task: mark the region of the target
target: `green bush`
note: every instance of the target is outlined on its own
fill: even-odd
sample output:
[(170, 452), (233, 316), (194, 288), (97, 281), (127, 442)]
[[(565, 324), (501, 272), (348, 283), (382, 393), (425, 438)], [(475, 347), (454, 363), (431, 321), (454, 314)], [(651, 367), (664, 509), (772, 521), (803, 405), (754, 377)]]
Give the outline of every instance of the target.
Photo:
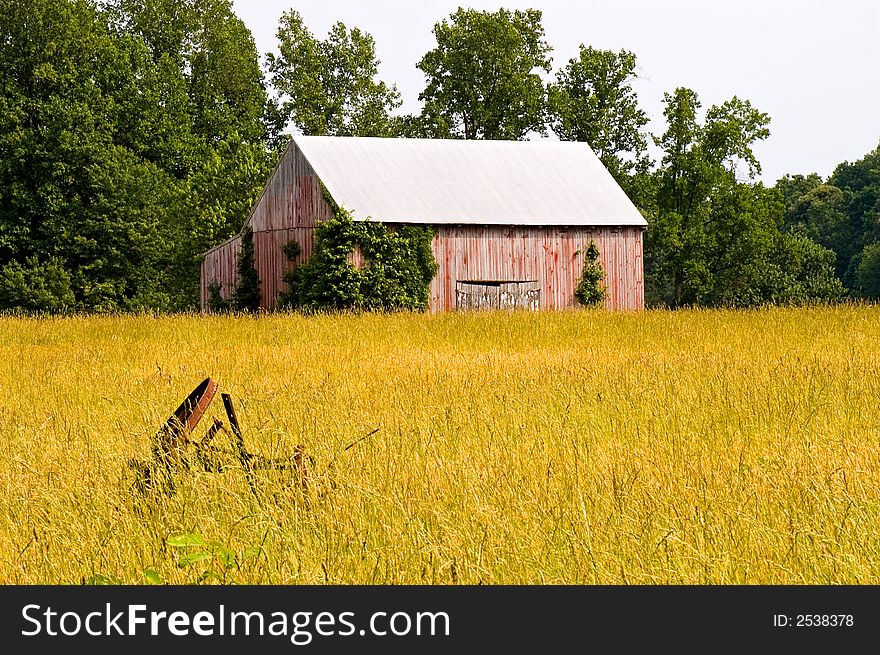
[(0, 310), (21, 310), (31, 312), (60, 312), (73, 309), (75, 298), (71, 286), (71, 277), (60, 260), (51, 259), (46, 262), (40, 262), (35, 258), (26, 260), (25, 265), (13, 261), (0, 268)]
[(239, 311), (259, 311), (261, 298), (259, 277), (255, 265), (255, 253), (252, 229), (248, 225), (242, 233), (242, 245), (236, 261), (236, 281), (231, 300), (232, 307)]
[[(314, 250), (308, 262), (289, 271), (284, 277), (288, 289), (279, 299), (279, 306), (315, 311), (360, 310), (424, 310), (428, 304), (428, 289), (437, 269), (431, 246), (434, 230), (426, 226), (402, 225), (395, 229), (374, 221), (354, 221), (346, 211), (336, 208), (336, 216), (316, 226)], [(284, 251), (290, 261), (299, 255), (299, 245), (287, 244)], [(360, 250), (364, 265), (357, 267), (352, 263), (352, 254)]]
[(606, 273), (599, 259), (599, 251), (594, 241), (591, 241), (585, 253), (585, 262), (581, 277), (575, 289), (574, 295), (578, 302), (585, 306), (597, 306), (604, 302), (607, 292), (604, 282)]

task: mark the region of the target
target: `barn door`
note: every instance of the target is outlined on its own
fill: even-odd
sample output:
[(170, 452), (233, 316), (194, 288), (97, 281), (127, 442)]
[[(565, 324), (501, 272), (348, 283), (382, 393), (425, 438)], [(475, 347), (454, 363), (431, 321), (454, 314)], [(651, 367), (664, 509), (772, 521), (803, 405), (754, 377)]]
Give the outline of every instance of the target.
[(456, 282), (456, 308), (464, 310), (479, 309), (498, 309), (500, 301), (500, 284), (491, 282)]
[(456, 285), (456, 308), (465, 310), (474, 309), (531, 309), (536, 310), (540, 308), (540, 291), (537, 281), (458, 281)]

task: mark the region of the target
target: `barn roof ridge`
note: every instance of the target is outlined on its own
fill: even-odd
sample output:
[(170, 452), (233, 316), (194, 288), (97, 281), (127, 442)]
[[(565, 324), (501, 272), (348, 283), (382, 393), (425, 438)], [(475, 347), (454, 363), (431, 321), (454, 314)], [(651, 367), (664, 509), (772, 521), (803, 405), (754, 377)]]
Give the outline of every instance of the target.
[[(508, 141), (318, 136), (293, 136), (292, 141), (302, 153), (337, 204), (352, 213), (356, 220), (370, 219), (388, 223), (467, 224), (525, 226), (647, 226), (644, 218), (587, 143), (550, 140)], [(290, 147), (284, 156), (292, 156)]]

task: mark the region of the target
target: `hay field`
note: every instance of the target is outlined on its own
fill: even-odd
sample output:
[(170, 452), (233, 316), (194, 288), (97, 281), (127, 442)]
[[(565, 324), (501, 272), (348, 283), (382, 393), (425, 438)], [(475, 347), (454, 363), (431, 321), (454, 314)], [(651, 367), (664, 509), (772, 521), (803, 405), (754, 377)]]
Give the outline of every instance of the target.
[[(880, 565), (880, 308), (844, 307), (785, 310), (612, 313), (591, 312), (313, 317), (105, 317), (50, 319), (0, 318), (0, 583), (164, 582), (287, 583), (879, 583)], [(302, 443), (314, 461), (305, 493), (282, 472), (257, 472), (258, 503), (239, 465), (221, 473), (179, 474), (174, 496), (140, 498), (127, 460), (148, 457), (151, 437), (180, 401), (207, 375), (233, 395), (250, 450), (280, 458)], [(224, 413), (218, 396), (195, 436)], [(378, 427), (379, 431), (345, 451), (346, 446)]]

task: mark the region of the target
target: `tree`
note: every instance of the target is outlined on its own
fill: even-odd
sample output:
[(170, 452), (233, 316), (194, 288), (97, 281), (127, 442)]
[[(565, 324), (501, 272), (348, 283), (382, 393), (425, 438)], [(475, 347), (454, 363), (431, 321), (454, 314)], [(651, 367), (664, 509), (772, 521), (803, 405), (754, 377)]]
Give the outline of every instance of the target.
[(112, 0), (107, 11), (120, 37), (137, 37), (146, 47), (156, 66), (159, 91), (139, 104), (140, 116), (167, 115), (162, 130), (142, 129), (144, 122), (135, 116), (129, 129), (135, 134), (144, 134), (135, 150), (175, 176), (185, 190), (181, 208), (166, 217), (174, 233), (169, 288), (171, 306), (177, 309), (192, 308), (198, 303), (200, 253), (239, 231), (277, 156), (267, 148), (274, 135), (271, 128), (273, 117), (254, 40), (245, 25), (233, 12), (230, 0)]
[(242, 142), (264, 144), (266, 140), (266, 112), (269, 105), (258, 55), (252, 35), (244, 24), (235, 14), (230, 0), (109, 0), (107, 12), (119, 33), (135, 35), (141, 38), (156, 62), (166, 62), (168, 78), (182, 79), (188, 101), (189, 131), (209, 144), (220, 142), (234, 135)]
[(751, 226), (767, 224), (767, 209), (760, 204), (768, 198), (760, 193), (752, 199), (758, 202), (743, 214), (738, 214), (749, 195), (737, 190), (737, 167), (745, 162), (750, 178), (760, 172), (760, 166), (752, 151), (753, 143), (769, 136), (769, 117), (751, 107), (750, 103), (735, 97), (719, 106), (710, 107), (702, 125), (696, 120), (700, 104), (696, 93), (686, 88), (679, 88), (664, 95), (667, 131), (654, 142), (664, 151), (661, 167), (657, 174), (656, 215), (648, 232), (648, 245), (651, 255), (646, 260), (652, 279), (651, 290), (658, 299), (674, 306), (697, 303), (710, 291), (715, 272), (710, 261), (710, 251), (717, 246), (716, 233), (711, 226), (719, 226), (718, 219), (724, 215), (740, 218), (735, 224), (725, 226), (725, 247), (733, 239), (744, 237)]
[(279, 55), (268, 54), (268, 63), (273, 86), (280, 96), (280, 119), (282, 123), (292, 122), (296, 128), (309, 135), (362, 136), (390, 136), (394, 131), (394, 121), (390, 113), (402, 104), (397, 89), (377, 80), (378, 64), (373, 36), (356, 28), (348, 29), (341, 21), (334, 24), (325, 40), (317, 40), (306, 27), (300, 14), (293, 10), (283, 13), (278, 31)]
[(585, 306), (597, 306), (605, 300), (607, 290), (604, 284), (606, 274), (601, 262), (599, 261), (600, 253), (594, 241), (591, 241), (585, 253), (585, 260), (581, 278), (574, 291), (574, 295), (579, 303)]
[(853, 163), (845, 162), (839, 165), (828, 180), (828, 184), (840, 189), (843, 195), (842, 210), (845, 215), (846, 232), (843, 236), (843, 243), (846, 247), (838, 251), (838, 258), (844, 260), (849, 256), (844, 280), (849, 287), (855, 289), (860, 285), (863, 274), (858, 274), (863, 249), (872, 244), (880, 242), (880, 145), (861, 159)]
[(862, 252), (859, 258), (859, 262), (856, 269), (856, 276), (857, 288), (860, 294), (864, 297), (874, 299), (880, 298), (880, 242), (875, 242), (865, 247)]
[(804, 234), (811, 239), (836, 253), (835, 270), (840, 277), (844, 277), (854, 256), (859, 252), (862, 240), (861, 230), (850, 222), (845, 212), (845, 202), (844, 193), (837, 187), (826, 184), (819, 184), (801, 195), (795, 202), (790, 212), (786, 212), (785, 223), (790, 231)]
[(786, 216), (786, 228), (793, 222), (792, 216), (798, 203), (802, 196), (823, 183), (822, 178), (816, 173), (812, 173), (807, 175), (785, 175), (777, 181), (775, 187), (782, 195)]
[(780, 232), (775, 240), (774, 247), (768, 257), (767, 270), (763, 271), (758, 281), (762, 301), (777, 304), (795, 305), (819, 302), (831, 302), (838, 301), (845, 296), (846, 290), (834, 271), (835, 253), (802, 235)]
[[(180, 209), (180, 184), (139, 151), (138, 137), (128, 131), (145, 97), (157, 95), (157, 70), (142, 42), (110, 31), (103, 15), (86, 0), (26, 0), (19, 2), (0, 0), (0, 245), (0, 258), (5, 290), (0, 299), (1, 308), (109, 310), (167, 306), (170, 230), (166, 216)], [(145, 128), (161, 132), (162, 122), (153, 113), (142, 118)], [(28, 301), (28, 284), (38, 305)]]
[(429, 136), (475, 139), (524, 139), (530, 132), (545, 133), (546, 91), (539, 72), (550, 72), (549, 46), (544, 39), (541, 11), (535, 10), (486, 12), (459, 8), (451, 17), (436, 24), (433, 31), (437, 45), (422, 58), (417, 67), (427, 75), (427, 86), (418, 98), (424, 101), (423, 124)]
[(647, 141), (643, 128), (648, 122), (647, 114), (638, 107), (638, 100), (631, 82), (635, 78), (636, 56), (624, 50), (617, 53), (580, 45), (579, 57), (571, 59), (565, 67), (557, 72), (556, 82), (547, 89), (552, 130), (560, 139), (587, 142), (607, 168), (622, 186), (628, 186), (629, 175), (638, 163), (643, 170), (647, 168)]
[(259, 276), (255, 264), (255, 249), (252, 229), (248, 226), (243, 231), (241, 237), (241, 248), (236, 258), (236, 280), (232, 295), (231, 302), (233, 308), (239, 311), (257, 312), (260, 308), (261, 296)]
[(646, 294), (654, 302), (672, 305), (719, 305), (746, 306), (764, 303), (789, 303), (836, 299), (843, 289), (833, 270), (834, 253), (809, 239), (806, 234), (790, 235), (781, 232), (784, 214), (783, 193), (753, 182), (761, 167), (753, 151), (754, 143), (769, 137), (769, 117), (737, 97), (709, 109), (702, 124), (698, 121), (699, 100), (692, 90), (681, 88), (665, 96), (668, 130), (654, 141), (664, 152), (656, 179), (655, 214), (651, 217), (646, 246)]
[(198, 303), (199, 253), (238, 231), (271, 166), (265, 112), (268, 102), (254, 41), (226, 0), (27, 0), (0, 0), (0, 267), (5, 285), (0, 306), (29, 308), (22, 285), (30, 284), (45, 309), (68, 307), (86, 311), (192, 308)]
[(269, 102), (256, 46), (252, 35), (245, 25), (235, 14), (230, 0), (194, 0), (193, 5), (196, 21), (191, 34), (192, 46), (188, 53), (190, 98), (192, 103), (194, 132), (210, 144), (233, 141), (264, 147), (267, 140), (267, 127), (264, 121)]
[(782, 192), (785, 199), (785, 229), (793, 233), (803, 234), (835, 252), (835, 271), (851, 293), (873, 297), (873, 272), (876, 253), (870, 247), (880, 240), (880, 147), (854, 163), (843, 162), (826, 181), (816, 174), (785, 176), (778, 181), (776, 187)]
[(867, 241), (872, 242), (880, 239), (880, 145), (860, 160), (852, 163), (844, 162), (837, 167), (829, 179), (828, 184), (838, 187), (844, 192), (846, 201), (846, 212), (850, 219), (861, 224), (865, 231)]

